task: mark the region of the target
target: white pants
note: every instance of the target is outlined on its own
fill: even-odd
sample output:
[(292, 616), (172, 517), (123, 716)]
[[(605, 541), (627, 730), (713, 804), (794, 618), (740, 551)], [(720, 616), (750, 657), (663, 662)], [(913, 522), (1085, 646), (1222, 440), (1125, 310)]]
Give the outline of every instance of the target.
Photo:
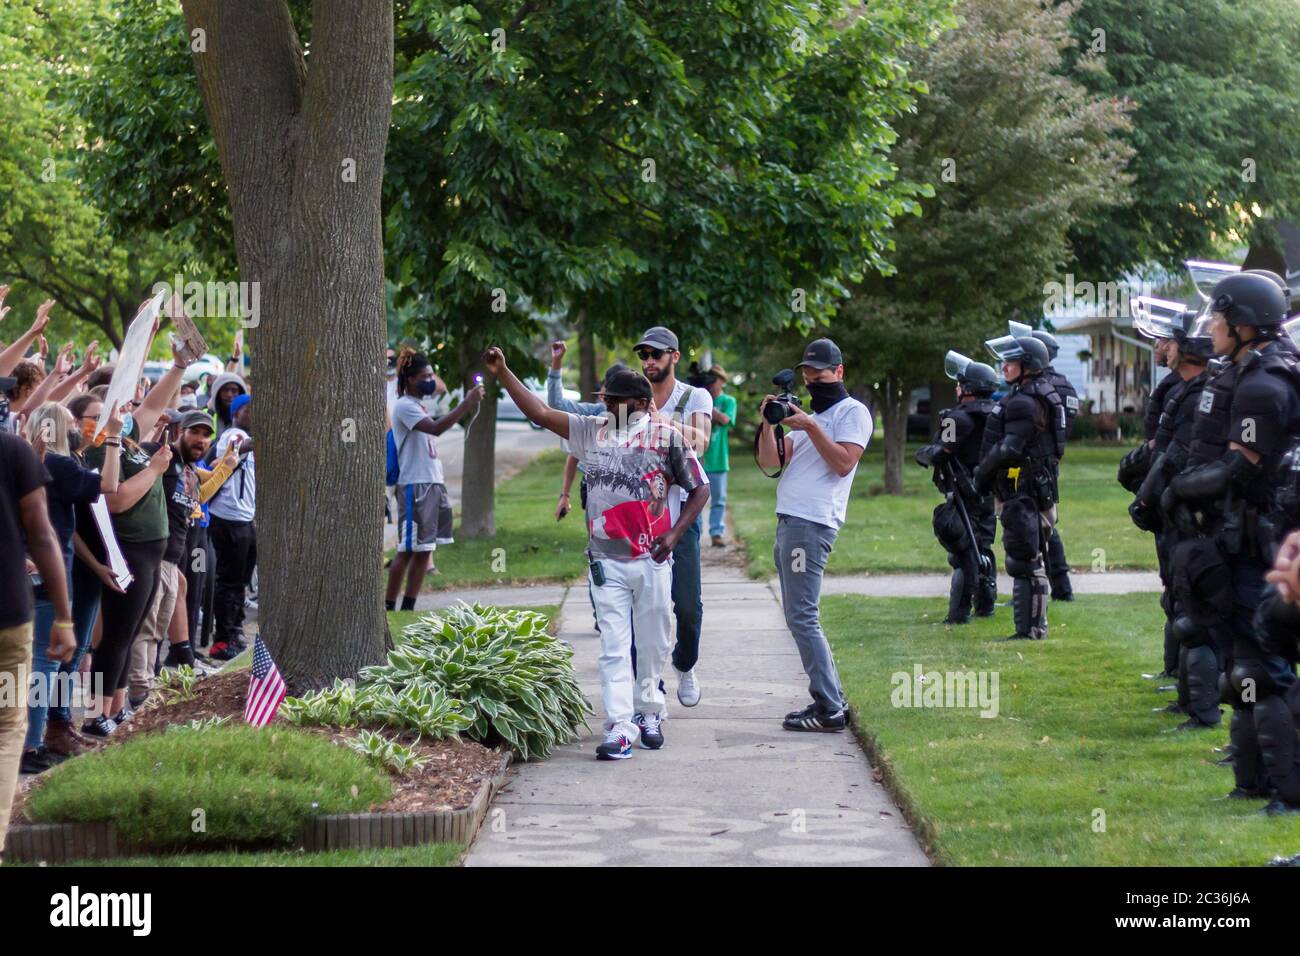
[[(599, 662), (606, 731), (618, 726), (633, 741), (639, 733), (632, 721), (633, 713), (661, 713), (665, 697), (660, 688), (660, 678), (669, 656), (672, 638), (671, 591), (671, 561), (658, 563), (648, 558), (631, 560), (601, 559), (606, 584), (598, 586), (591, 582), (591, 592), (600, 629), (601, 651)], [(631, 652), (633, 626), (635, 630), (637, 654), (637, 677), (633, 675)]]

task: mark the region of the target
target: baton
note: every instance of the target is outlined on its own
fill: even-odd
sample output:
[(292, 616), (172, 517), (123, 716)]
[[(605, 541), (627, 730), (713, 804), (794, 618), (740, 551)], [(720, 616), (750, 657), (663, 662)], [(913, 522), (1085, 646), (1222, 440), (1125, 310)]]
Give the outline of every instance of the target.
[(988, 575), (990, 568), (990, 562), (988, 556), (981, 551), (962, 497), (951, 462), (946, 462), (941, 466), (945, 470), (952, 488), (953, 498), (978, 559), (978, 565), (982, 573)]

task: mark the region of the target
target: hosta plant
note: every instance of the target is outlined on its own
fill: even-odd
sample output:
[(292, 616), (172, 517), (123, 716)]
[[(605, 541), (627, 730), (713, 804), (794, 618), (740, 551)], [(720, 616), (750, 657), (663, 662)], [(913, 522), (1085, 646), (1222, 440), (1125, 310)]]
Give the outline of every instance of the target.
[(348, 741), (348, 746), (378, 764), (397, 774), (426, 765), (429, 758), (418, 754), (412, 748), (399, 743), (396, 738), (391, 739), (376, 731), (362, 730), (356, 737)]
[(546, 632), (547, 618), (536, 612), (463, 604), (426, 615), (406, 628), (386, 664), (362, 669), (362, 687), (385, 687), (401, 695), (413, 688), (436, 687), (458, 702), (470, 736), (481, 741), (504, 740), (525, 759), (548, 756), (555, 747), (569, 741), (591, 710), (577, 683), (572, 664), (572, 651)]

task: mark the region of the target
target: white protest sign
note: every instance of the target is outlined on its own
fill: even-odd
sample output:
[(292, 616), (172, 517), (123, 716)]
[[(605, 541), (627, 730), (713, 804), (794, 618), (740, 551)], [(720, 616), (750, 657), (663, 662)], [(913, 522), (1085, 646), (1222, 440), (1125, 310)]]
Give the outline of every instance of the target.
[(101, 410), (96, 429), (96, 437), (104, 431), (110, 414), (113, 408), (125, 409), (126, 404), (134, 399), (152, 341), (153, 326), (158, 316), (165, 293), (165, 289), (157, 293), (138, 313), (127, 330)]

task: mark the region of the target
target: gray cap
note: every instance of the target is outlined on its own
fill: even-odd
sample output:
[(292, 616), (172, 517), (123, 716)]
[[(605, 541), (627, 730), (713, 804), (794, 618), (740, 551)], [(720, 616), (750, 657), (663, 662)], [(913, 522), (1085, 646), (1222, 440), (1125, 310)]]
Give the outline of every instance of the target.
[(212, 419), (206, 411), (196, 409), (187, 412), (180, 419), (180, 425), (183, 430), (198, 427), (205, 427), (215, 433)]
[(636, 349), (646, 346), (668, 351), (679, 351), (678, 337), (672, 331), (665, 327), (657, 326), (646, 330), (641, 339), (633, 348)]

